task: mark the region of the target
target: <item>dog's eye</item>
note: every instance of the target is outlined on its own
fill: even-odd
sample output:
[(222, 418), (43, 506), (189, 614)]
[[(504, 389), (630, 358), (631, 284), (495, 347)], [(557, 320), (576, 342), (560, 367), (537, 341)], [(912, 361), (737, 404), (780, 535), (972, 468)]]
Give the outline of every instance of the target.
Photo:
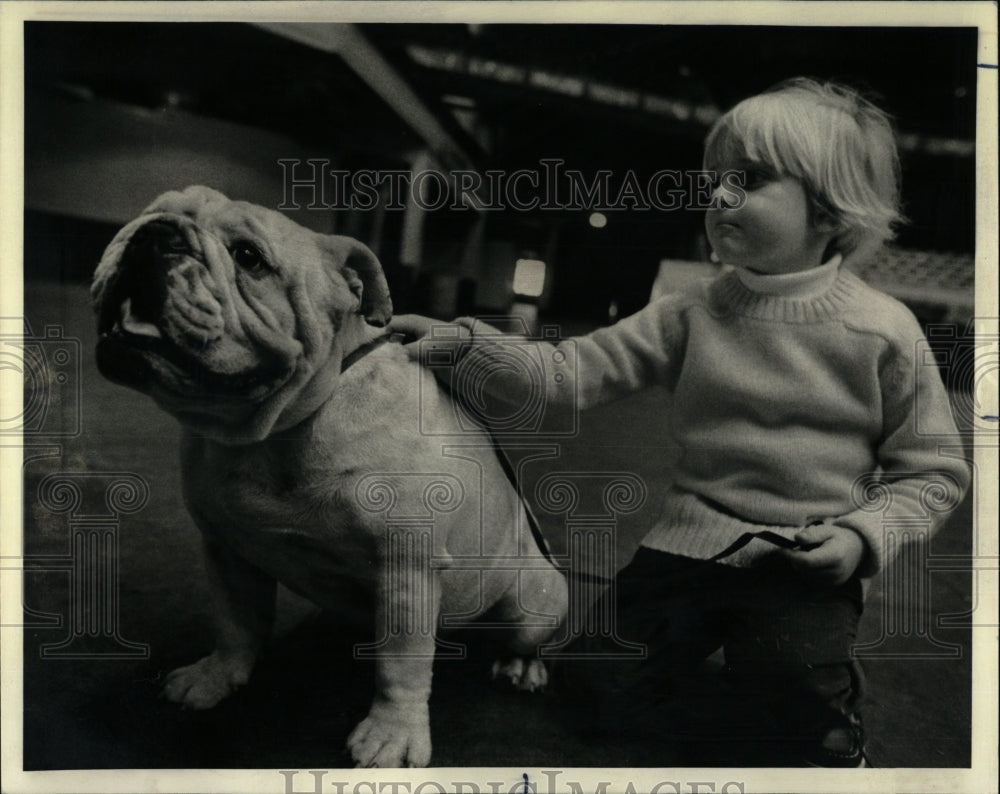
[(254, 244), (247, 242), (237, 242), (231, 246), (230, 252), (236, 264), (253, 275), (262, 275), (271, 271), (270, 266), (262, 252)]

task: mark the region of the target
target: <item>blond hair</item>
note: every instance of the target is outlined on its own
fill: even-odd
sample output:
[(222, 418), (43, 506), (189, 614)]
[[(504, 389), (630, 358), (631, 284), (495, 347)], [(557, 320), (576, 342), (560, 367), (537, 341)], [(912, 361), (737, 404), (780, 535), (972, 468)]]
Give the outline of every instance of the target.
[(863, 259), (894, 236), (894, 227), (904, 220), (900, 212), (900, 168), (892, 122), (887, 114), (852, 88), (834, 83), (822, 83), (806, 78), (794, 78), (739, 103), (716, 122), (706, 139), (704, 161), (705, 170), (718, 170), (720, 165), (745, 160), (764, 162), (782, 174), (800, 179), (812, 203), (812, 220), (827, 219), (836, 226), (832, 247), (848, 262)]

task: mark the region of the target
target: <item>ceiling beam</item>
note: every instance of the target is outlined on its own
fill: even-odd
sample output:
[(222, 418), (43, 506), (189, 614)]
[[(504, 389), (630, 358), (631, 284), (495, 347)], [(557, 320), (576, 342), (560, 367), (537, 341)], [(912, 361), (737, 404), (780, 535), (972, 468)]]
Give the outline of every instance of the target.
[(413, 91), (407, 83), (355, 25), (342, 23), (259, 23), (258, 27), (286, 38), (338, 56), (419, 135), (442, 164), (450, 167), (473, 168), (473, 160), (448, 132), (433, 113)]

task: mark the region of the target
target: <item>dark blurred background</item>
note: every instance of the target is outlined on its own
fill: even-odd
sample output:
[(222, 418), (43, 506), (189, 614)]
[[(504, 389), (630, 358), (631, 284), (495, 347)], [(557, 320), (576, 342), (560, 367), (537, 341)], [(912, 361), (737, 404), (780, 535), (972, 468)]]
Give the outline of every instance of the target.
[[(977, 36), (974, 29), (566, 25), (365, 24), (357, 25), (126, 23), (97, 24), (29, 22), (26, 27), (26, 277), (86, 281), (109, 235), (161, 191), (199, 182), (272, 208), (282, 205), (290, 175), (309, 181), (308, 157), (327, 161), (326, 170), (493, 171), (529, 170), (545, 180), (543, 160), (557, 159), (591, 185), (603, 169), (611, 172), (606, 194), (613, 206), (593, 218), (595, 208), (558, 198), (559, 208), (485, 210), (422, 209), (411, 202), (388, 208), (387, 183), (374, 209), (301, 209), (290, 214), (317, 230), (351, 234), (367, 242), (382, 258), (398, 308), (448, 317), (475, 311), (508, 312), (514, 303), (529, 305), (530, 318), (599, 324), (642, 307), (664, 260), (704, 260), (701, 211), (636, 209), (615, 200), (631, 173), (642, 190), (658, 169), (699, 170), (702, 141), (712, 120), (741, 99), (796, 74), (839, 79), (869, 92), (897, 119), (904, 170), (904, 209), (910, 221), (897, 240), (903, 250), (972, 256), (974, 226), (974, 150)], [(545, 263), (533, 280), (514, 284), (518, 260)], [(298, 188), (289, 199), (308, 206), (309, 191)], [(302, 161), (287, 176), (279, 160)], [(522, 183), (521, 197), (546, 195)]]

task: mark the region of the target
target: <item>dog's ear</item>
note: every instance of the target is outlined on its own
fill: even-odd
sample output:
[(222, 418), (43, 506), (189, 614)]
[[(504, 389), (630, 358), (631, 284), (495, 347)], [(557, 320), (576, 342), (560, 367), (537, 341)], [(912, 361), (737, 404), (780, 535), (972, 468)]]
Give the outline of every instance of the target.
[(388, 285), (378, 259), (368, 247), (349, 237), (331, 235), (321, 236), (321, 243), (329, 253), (353, 293), (358, 297), (360, 304), (360, 312), (369, 324), (379, 327), (386, 326), (392, 317), (392, 305)]

